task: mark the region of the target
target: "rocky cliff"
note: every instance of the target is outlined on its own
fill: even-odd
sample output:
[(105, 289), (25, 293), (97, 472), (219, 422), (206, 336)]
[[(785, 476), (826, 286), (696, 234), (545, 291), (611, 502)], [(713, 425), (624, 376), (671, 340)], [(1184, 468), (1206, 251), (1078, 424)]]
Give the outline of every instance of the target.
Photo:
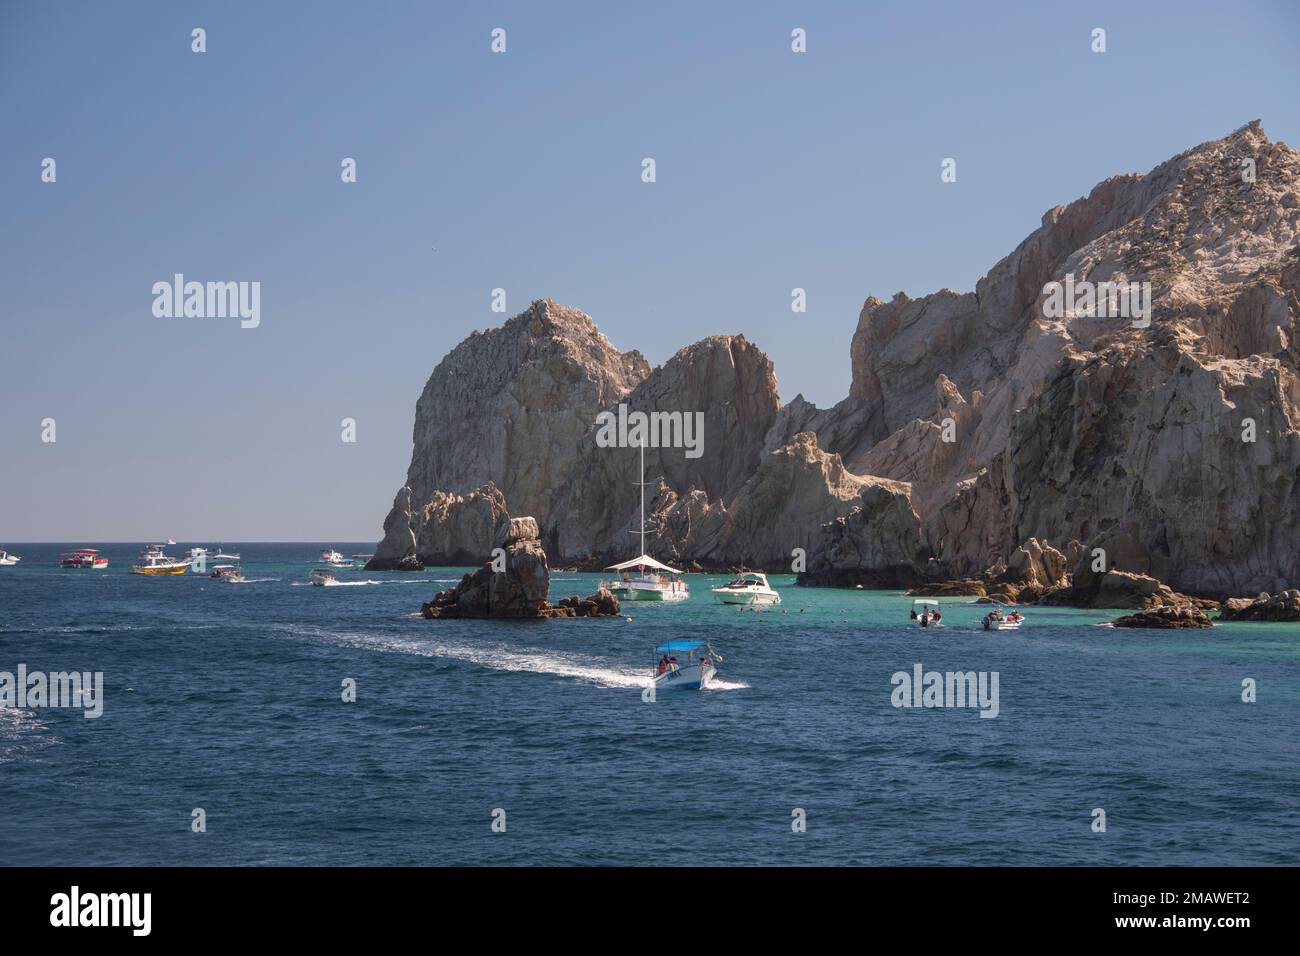
[[(1145, 174), (1125, 174), (1101, 183), (1086, 197), (1048, 211), (1039, 227), (968, 292), (866, 299), (850, 347), (851, 393), (834, 408), (819, 409), (799, 397), (782, 407), (771, 361), (743, 336), (715, 336), (686, 347), (653, 371), (638, 351), (618, 351), (583, 313), (542, 300), (500, 328), (473, 334), (438, 364), (417, 404), (413, 459), (377, 550), (374, 568), (483, 560), (503, 516), (536, 514), (543, 543), (557, 561), (596, 564), (627, 556), (636, 545), (638, 460), (636, 447), (601, 447), (597, 416), (609, 410), (703, 414), (703, 444), (697, 458), (676, 447), (646, 448), (648, 549), (664, 560), (709, 567), (745, 564), (787, 568), (797, 547), (808, 552), (807, 583), (905, 585), (990, 574), (1001, 581), (1022, 572), (1027, 542), (1046, 554), (1158, 579), (1185, 593), (1218, 596), (1282, 591), (1300, 579), (1300, 552), (1293, 545), (1300, 523), (1300, 383), (1296, 334), (1300, 298), (1300, 152), (1269, 140), (1257, 122), (1173, 158)], [(1115, 296), (1131, 283), (1148, 295), (1145, 313)]]

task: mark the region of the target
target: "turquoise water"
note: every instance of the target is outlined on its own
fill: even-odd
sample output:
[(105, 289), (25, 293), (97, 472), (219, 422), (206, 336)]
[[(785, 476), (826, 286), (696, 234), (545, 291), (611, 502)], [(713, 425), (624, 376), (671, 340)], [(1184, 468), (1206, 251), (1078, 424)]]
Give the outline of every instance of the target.
[[(922, 631), (908, 622), (910, 599), (896, 592), (799, 589), (789, 575), (771, 578), (785, 599), (779, 608), (750, 612), (715, 604), (706, 590), (723, 576), (688, 575), (693, 597), (685, 604), (627, 604), (627, 619), (526, 622), (423, 621), (419, 604), (460, 577), (464, 568), (407, 574), (340, 570), (341, 587), (308, 586), (321, 544), (236, 545), (251, 583), (227, 585), (203, 577), (147, 578), (126, 573), (141, 545), (106, 546), (108, 571), (70, 571), (56, 567), (61, 545), (10, 545), (23, 563), (0, 569), (0, 671), (103, 671), (104, 713), (93, 721), (74, 710), (0, 710), (0, 859), (9, 864), (555, 864), (1300, 864), (1300, 626), (1227, 624), (1206, 632), (1141, 632), (1097, 627), (1119, 613), (1029, 608), (1020, 632), (984, 632), (981, 605), (945, 599), (945, 629)], [(999, 715), (989, 720), (971, 708), (895, 708), (892, 674), (922, 670), (998, 672)], [(707, 639), (723, 656), (717, 689), (641, 698), (658, 643), (674, 636)], [(555, 572), (551, 600), (595, 589), (598, 575)], [(1258, 682), (1258, 704), (1241, 703), (1242, 679)], [(1092, 810), (1106, 810), (1107, 832), (1091, 832)], [(346, 554), (373, 551), (373, 544), (332, 542)], [(206, 811), (207, 832), (190, 831), (195, 808)], [(794, 809), (806, 811), (807, 832), (791, 832)], [(340, 700), (343, 680), (356, 681), (356, 702)], [(505, 810), (506, 832), (491, 829), (497, 809)]]

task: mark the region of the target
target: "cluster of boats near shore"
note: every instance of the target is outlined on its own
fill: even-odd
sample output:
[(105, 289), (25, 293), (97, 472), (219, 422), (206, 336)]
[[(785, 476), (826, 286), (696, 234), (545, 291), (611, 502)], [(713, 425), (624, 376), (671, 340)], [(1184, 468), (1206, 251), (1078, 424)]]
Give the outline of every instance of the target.
[[(166, 547), (176, 543), (170, 540), (167, 545), (149, 544), (129, 571), (134, 574), (150, 576), (173, 576), (194, 573), (205, 574), (212, 579), (228, 583), (244, 583), (247, 579), (242, 575), (239, 553), (227, 553), (222, 545), (215, 549), (203, 547), (191, 548), (187, 558), (178, 558), (166, 553)], [(349, 569), (363, 567), (372, 555), (354, 555), (347, 558), (330, 546), (320, 552), (320, 561), (325, 567), (313, 569), (309, 575), (310, 582), (319, 586), (335, 582), (334, 569)], [(60, 554), (60, 565), (64, 568), (80, 570), (103, 570), (108, 568), (110, 560), (97, 549), (81, 548)], [(22, 559), (0, 548), (0, 566), (14, 566)]]

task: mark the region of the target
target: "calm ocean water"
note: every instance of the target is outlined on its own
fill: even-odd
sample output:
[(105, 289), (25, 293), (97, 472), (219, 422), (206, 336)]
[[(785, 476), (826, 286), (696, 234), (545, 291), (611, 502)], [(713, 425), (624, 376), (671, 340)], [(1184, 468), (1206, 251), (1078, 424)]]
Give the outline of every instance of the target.
[[(247, 584), (225, 585), (197, 575), (152, 579), (127, 573), (141, 545), (107, 545), (108, 571), (62, 571), (56, 555), (74, 545), (8, 545), (24, 561), (0, 570), (0, 671), (103, 671), (104, 716), (90, 721), (74, 710), (0, 710), (0, 860), (5, 864), (1300, 864), (1300, 625), (1222, 625), (1210, 632), (1126, 632), (1093, 626), (1113, 613), (1029, 608), (1022, 631), (990, 634), (977, 627), (984, 608), (950, 601), (943, 631), (920, 631), (906, 622), (910, 599), (894, 592), (797, 589), (790, 577), (774, 577), (785, 603), (762, 613), (717, 606), (706, 589), (721, 577), (689, 576), (693, 598), (681, 605), (625, 604), (632, 621), (428, 622), (414, 616), (421, 602), (462, 574), (455, 568), (409, 574), (339, 571), (344, 587), (308, 586), (319, 545), (225, 545), (242, 553)], [(985, 720), (973, 709), (895, 709), (890, 702), (893, 672), (925, 670), (999, 671), (1000, 716)], [(719, 689), (640, 698), (657, 643), (676, 637), (706, 638), (725, 656)], [(598, 576), (555, 572), (551, 599), (592, 591)], [(1256, 679), (1259, 703), (1241, 703), (1241, 682)], [(1090, 831), (1094, 807), (1107, 811), (1107, 833)], [(190, 832), (193, 809), (206, 811), (207, 833)], [(792, 809), (806, 810), (807, 832), (791, 832)], [(339, 699), (345, 677), (357, 682), (356, 703)], [(373, 544), (332, 542), (346, 554), (373, 551)], [(506, 833), (491, 831), (495, 808), (506, 810)]]

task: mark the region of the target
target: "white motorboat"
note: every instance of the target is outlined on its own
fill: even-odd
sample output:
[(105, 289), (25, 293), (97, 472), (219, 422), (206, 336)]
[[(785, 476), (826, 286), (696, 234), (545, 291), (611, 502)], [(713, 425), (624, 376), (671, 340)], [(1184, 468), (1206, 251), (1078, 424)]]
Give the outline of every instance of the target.
[(337, 584), (337, 579), (332, 570), (324, 568), (315, 568), (309, 574), (309, 578), (312, 584), (318, 586), (324, 586)]
[(940, 610), (938, 601), (927, 599), (917, 599), (912, 602), (911, 619), (917, 626), (926, 628), (933, 627), (943, 627), (942, 620), (942, 614)]
[[(654, 683), (656, 692), (663, 689), (705, 689), (716, 673), (715, 662), (721, 662), (722, 658), (706, 642), (686, 640), (672, 640), (655, 648), (655, 654), (660, 655), (656, 665)], [(679, 660), (678, 654), (683, 655), (684, 660)]]
[(215, 565), (209, 577), (216, 580), (228, 583), (243, 583), (246, 579), (243, 577), (241, 569), (235, 565), (222, 564), (224, 565)]
[(644, 480), (644, 445), (640, 449), (641, 479), (638, 483), (641, 489), (641, 522), (640, 526), (641, 552), (638, 556), (627, 561), (609, 566), (604, 570), (620, 572), (620, 579), (615, 581), (602, 581), (600, 586), (608, 589), (621, 601), (641, 601), (674, 602), (689, 599), (689, 589), (682, 572), (656, 560), (646, 554), (645, 533), (645, 488), (647, 484)]
[(14, 555), (10, 555), (6, 550), (0, 549), (0, 566), (12, 566), (16, 564), (21, 560), (20, 557)]
[(732, 581), (723, 586), (712, 588), (712, 592), (721, 603), (739, 605), (756, 606), (781, 604), (780, 594), (769, 585), (766, 575), (762, 572), (749, 571), (742, 573)]
[(320, 552), (320, 561), (327, 566), (338, 568), (349, 568), (353, 567), (353, 561), (330, 547), (328, 547)]
[(1023, 615), (1019, 611), (1013, 610), (1004, 616), (996, 607), (984, 617), (982, 622), (985, 630), (1003, 630), (1018, 629), (1024, 621)]
[(239, 553), (228, 553), (224, 551), (224, 545), (219, 545), (216, 552), (208, 556), (214, 560), (229, 561), (239, 561), (241, 557)]
[(364, 569), (366, 565), (374, 556), (373, 554), (361, 554), (351, 556), (351, 566), (358, 569)]

